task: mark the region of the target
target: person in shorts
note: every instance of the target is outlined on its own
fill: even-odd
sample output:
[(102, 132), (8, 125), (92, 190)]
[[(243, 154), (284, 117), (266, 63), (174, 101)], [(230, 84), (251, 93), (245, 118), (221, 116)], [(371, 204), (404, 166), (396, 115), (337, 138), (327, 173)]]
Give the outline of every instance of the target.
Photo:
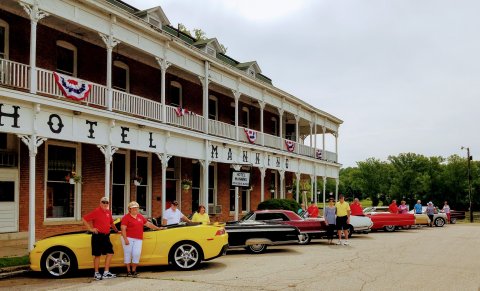
[[(114, 278), (117, 276), (109, 271), (109, 269), (111, 260), (114, 253), (110, 238), (110, 228), (113, 228), (116, 233), (118, 230), (113, 222), (112, 214), (109, 208), (109, 197), (102, 197), (100, 201), (100, 206), (84, 216), (82, 219), (84, 224), (92, 234), (91, 242), (92, 254), (94, 257), (94, 270), (95, 268), (94, 279), (98, 280)], [(103, 276), (99, 271), (100, 257), (106, 254), (104, 271)]]
[[(335, 204), (337, 217), (336, 218), (336, 223), (338, 239), (337, 245), (349, 245), (348, 238), (348, 233), (349, 227), (348, 227), (350, 220), (350, 208), (349, 203), (345, 202), (344, 197), (343, 195), (339, 195), (339, 201)], [(343, 233), (345, 240), (342, 244), (342, 231), (343, 229)]]

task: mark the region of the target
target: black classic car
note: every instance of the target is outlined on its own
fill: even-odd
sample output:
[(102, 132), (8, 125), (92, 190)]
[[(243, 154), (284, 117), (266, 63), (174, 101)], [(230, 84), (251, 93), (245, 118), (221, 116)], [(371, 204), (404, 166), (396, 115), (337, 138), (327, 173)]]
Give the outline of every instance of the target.
[(300, 232), (297, 227), (293, 226), (276, 223), (271, 223), (255, 221), (237, 221), (233, 222), (226, 222), (225, 229), (228, 235), (229, 248), (244, 248), (252, 253), (261, 253), (266, 251), (268, 245), (275, 245), (291, 243), (298, 243), (301, 236)]

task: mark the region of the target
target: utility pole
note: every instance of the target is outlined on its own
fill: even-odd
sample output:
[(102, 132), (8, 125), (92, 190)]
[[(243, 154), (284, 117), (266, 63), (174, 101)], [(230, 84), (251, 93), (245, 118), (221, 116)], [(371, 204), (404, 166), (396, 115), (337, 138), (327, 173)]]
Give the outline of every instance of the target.
[(467, 165), (468, 183), (469, 201), (469, 210), (470, 222), (473, 223), (473, 215), (472, 202), (471, 183), (471, 171), (470, 162), (472, 159), (471, 155), (470, 157), (470, 152), (469, 147), (464, 147), (462, 145), (461, 149), (465, 149), (464, 148), (467, 150)]

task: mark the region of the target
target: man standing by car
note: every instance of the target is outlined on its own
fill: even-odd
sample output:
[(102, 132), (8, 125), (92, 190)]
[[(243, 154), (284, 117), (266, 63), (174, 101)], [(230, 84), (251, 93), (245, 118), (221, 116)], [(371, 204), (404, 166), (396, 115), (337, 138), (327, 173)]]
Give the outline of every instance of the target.
[[(110, 261), (114, 253), (113, 251), (113, 247), (110, 240), (110, 226), (118, 233), (118, 230), (113, 222), (112, 214), (109, 208), (109, 197), (102, 197), (100, 201), (100, 206), (84, 216), (82, 219), (84, 224), (92, 234), (91, 242), (92, 256), (94, 256), (94, 268), (95, 270), (94, 279), (97, 280), (114, 278), (117, 276), (109, 272)], [(106, 254), (104, 272), (102, 276), (99, 271), (100, 257)]]
[(396, 203), (396, 200), (392, 200), (392, 202), (389, 206), (389, 212), (392, 213), (397, 214), (398, 212), (398, 207)]
[(351, 211), (351, 215), (359, 216), (363, 216), (363, 209), (360, 203), (358, 198), (355, 198), (353, 203), (351, 203), (350, 207)]
[(335, 206), (336, 208), (337, 215), (336, 222), (338, 239), (337, 245), (341, 245), (342, 243), (342, 231), (343, 229), (343, 234), (345, 238), (343, 245), (349, 245), (348, 238), (348, 225), (350, 221), (350, 207), (348, 203), (344, 201), (344, 197), (343, 195), (339, 195), (339, 202), (337, 202)]
[(162, 216), (162, 225), (167, 226), (167, 225), (178, 224), (181, 220), (189, 222), (193, 222), (185, 216), (181, 211), (177, 209), (178, 205), (178, 201), (173, 201), (169, 209), (165, 210), (165, 212)]

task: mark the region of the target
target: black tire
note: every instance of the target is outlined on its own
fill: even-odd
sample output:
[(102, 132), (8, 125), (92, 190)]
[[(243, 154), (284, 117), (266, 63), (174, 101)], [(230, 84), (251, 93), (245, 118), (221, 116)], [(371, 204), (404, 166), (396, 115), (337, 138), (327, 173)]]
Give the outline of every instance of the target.
[(456, 224), (457, 220), (457, 218), (451, 218), (450, 221), (451, 224)]
[(307, 233), (301, 233), (299, 241), (300, 246), (301, 245), (306, 245), (310, 243), (311, 241), (311, 236)]
[(172, 247), (169, 253), (170, 262), (176, 269), (181, 270), (189, 270), (197, 268), (203, 259), (203, 253), (201, 247), (197, 244), (193, 242), (189, 241), (184, 241), (176, 244)]
[(354, 227), (352, 225), (348, 225), (348, 238), (351, 238), (354, 232)]
[(439, 217), (435, 219), (434, 224), (437, 227), (443, 227), (445, 225), (446, 221), (442, 218)]
[(78, 267), (77, 260), (74, 254), (70, 249), (63, 247), (53, 247), (44, 252), (41, 259), (41, 270), (47, 275), (54, 278), (64, 278), (70, 276), (75, 273)]
[(394, 232), (396, 229), (396, 227), (392, 225), (387, 225), (389, 226), (385, 226), (384, 229), (385, 231), (390, 232)]
[(256, 244), (254, 245), (250, 245), (245, 248), (245, 249), (251, 253), (255, 254), (259, 254), (265, 252), (267, 248), (267, 245), (265, 244)]

